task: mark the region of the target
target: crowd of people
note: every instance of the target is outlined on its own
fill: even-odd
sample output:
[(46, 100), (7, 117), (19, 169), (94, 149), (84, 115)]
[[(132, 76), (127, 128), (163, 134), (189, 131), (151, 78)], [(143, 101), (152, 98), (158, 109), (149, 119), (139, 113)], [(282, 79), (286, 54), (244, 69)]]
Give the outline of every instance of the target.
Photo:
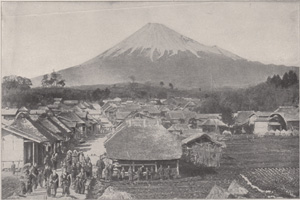
[(142, 180), (167, 179), (171, 179), (173, 176), (172, 170), (169, 165), (164, 168), (161, 164), (160, 167), (156, 170), (155, 171), (154, 166), (148, 167), (143, 166), (139, 167), (136, 171), (134, 166), (129, 166), (127, 170), (125, 170), (125, 167), (116, 167), (112, 164), (105, 164), (103, 160), (104, 159), (100, 157), (100, 159), (98, 160), (96, 165), (97, 169), (97, 177), (100, 181), (100, 179), (104, 179), (106, 181), (111, 181), (113, 176), (117, 178), (117, 180), (127, 180), (131, 181), (138, 180), (138, 181)]
[[(87, 181), (93, 177), (93, 166), (90, 157), (82, 152), (68, 150), (65, 157), (60, 163), (61, 171), (61, 175), (57, 175), (58, 161), (58, 154), (54, 153), (50, 156), (46, 155), (43, 161), (43, 166), (38, 167), (36, 163), (32, 165), (28, 162), (24, 167), (24, 174), (21, 178), (21, 186), (23, 194), (29, 194), (39, 186), (41, 188), (45, 188), (47, 192), (47, 196), (52, 197), (56, 196), (58, 187), (61, 186), (63, 196), (70, 196), (70, 186), (76, 193), (85, 194)], [(116, 167), (112, 162), (107, 162), (105, 154), (104, 156), (100, 156), (96, 164), (96, 176), (98, 180), (111, 181), (113, 177), (119, 180), (126, 180), (133, 181), (161, 179), (171, 179), (173, 174), (170, 166), (164, 167), (162, 165), (157, 169), (155, 171), (154, 166), (148, 167), (142, 166), (138, 167), (131, 164), (126, 171), (124, 166), (120, 167)], [(13, 162), (11, 168), (13, 175), (15, 172), (15, 165)]]
[[(63, 196), (70, 196), (70, 187), (73, 187), (76, 193), (85, 194), (85, 184), (87, 180), (93, 176), (92, 169), (92, 164), (89, 156), (85, 156), (83, 152), (78, 152), (75, 150), (73, 151), (69, 150), (66, 155), (65, 159), (61, 163), (61, 173), (60, 177), (57, 173), (58, 163), (58, 154), (54, 153), (50, 156), (46, 155), (43, 161), (43, 165), (38, 168), (37, 164), (35, 162), (32, 166), (29, 162), (23, 167), (24, 175), (20, 177), (21, 181), (22, 194), (29, 194), (39, 186), (41, 188), (45, 188), (47, 192), (47, 196), (52, 197), (56, 196), (59, 185), (62, 187), (62, 192)], [(13, 175), (15, 172), (15, 167), (13, 162), (11, 169), (12, 169)]]

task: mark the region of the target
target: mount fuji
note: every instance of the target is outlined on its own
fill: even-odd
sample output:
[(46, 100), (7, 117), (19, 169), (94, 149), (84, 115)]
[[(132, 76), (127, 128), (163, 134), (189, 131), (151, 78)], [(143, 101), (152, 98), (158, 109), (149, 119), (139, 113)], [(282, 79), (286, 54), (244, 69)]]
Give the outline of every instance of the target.
[[(298, 71), (299, 68), (274, 65), (265, 65), (261, 63), (249, 61), (217, 46), (207, 46), (180, 34), (164, 25), (155, 23), (149, 23), (118, 44), (92, 59), (82, 64), (59, 71), (66, 81), (67, 86), (91, 85), (102, 84), (112, 84), (129, 81), (128, 77), (134, 75), (137, 82), (149, 82), (158, 84), (161, 81), (168, 83), (172, 83), (175, 87), (182, 88), (197, 88), (220, 87), (224, 86), (235, 87), (242, 87), (252, 85), (266, 80), (267, 77), (276, 74), (282, 75), (285, 72), (291, 69)], [(33, 86), (41, 86), (42, 75), (32, 79)]]

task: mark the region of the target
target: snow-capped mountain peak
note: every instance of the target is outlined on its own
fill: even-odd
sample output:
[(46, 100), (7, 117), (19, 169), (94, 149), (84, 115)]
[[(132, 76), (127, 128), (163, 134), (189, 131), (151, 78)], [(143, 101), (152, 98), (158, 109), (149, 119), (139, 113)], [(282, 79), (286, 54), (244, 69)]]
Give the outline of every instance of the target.
[(195, 55), (195, 56), (200, 57), (198, 53), (199, 52), (211, 53), (225, 56), (235, 60), (239, 59), (243, 59), (234, 54), (222, 49), (215, 46), (212, 47), (201, 44), (194, 40), (182, 35), (171, 29), (162, 24), (154, 23), (148, 23), (143, 27), (129, 37), (105, 52), (100, 56), (104, 58), (107, 57), (115, 57), (125, 53), (131, 54), (136, 51), (138, 51), (149, 57), (152, 61), (154, 58), (154, 52), (157, 56), (158, 54), (157, 59), (161, 57), (166, 53), (170, 56), (178, 54), (179, 50), (183, 52), (188, 51)]

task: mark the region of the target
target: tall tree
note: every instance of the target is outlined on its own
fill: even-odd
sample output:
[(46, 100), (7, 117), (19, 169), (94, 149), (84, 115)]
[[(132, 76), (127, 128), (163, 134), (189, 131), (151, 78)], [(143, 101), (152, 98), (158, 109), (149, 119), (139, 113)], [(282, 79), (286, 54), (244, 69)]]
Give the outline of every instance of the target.
[(169, 87), (173, 90), (174, 87), (172, 83), (169, 83)]
[(48, 74), (44, 75), (42, 80), (41, 82), (43, 87), (64, 87), (65, 85), (66, 84), (64, 79), (63, 79), (61, 74), (57, 72), (53, 71), (50, 75)]

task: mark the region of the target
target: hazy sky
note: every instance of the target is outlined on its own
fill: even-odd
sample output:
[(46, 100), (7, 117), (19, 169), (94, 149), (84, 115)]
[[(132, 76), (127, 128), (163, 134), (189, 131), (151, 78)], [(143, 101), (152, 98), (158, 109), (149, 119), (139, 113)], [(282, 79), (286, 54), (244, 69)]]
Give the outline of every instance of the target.
[(19, 75), (31, 78), (43, 74), (80, 64), (98, 55), (127, 37), (149, 22), (161, 23), (176, 31), (205, 45), (216, 45), (249, 60), (258, 61), (268, 64), (269, 63), (300, 66), (299, 21), (299, 3), (255, 3), (243, 2), (217, 3), (195, 2), (93, 2), (5, 2), (2, 5), (3, 14), (2, 28), (2, 75)]

